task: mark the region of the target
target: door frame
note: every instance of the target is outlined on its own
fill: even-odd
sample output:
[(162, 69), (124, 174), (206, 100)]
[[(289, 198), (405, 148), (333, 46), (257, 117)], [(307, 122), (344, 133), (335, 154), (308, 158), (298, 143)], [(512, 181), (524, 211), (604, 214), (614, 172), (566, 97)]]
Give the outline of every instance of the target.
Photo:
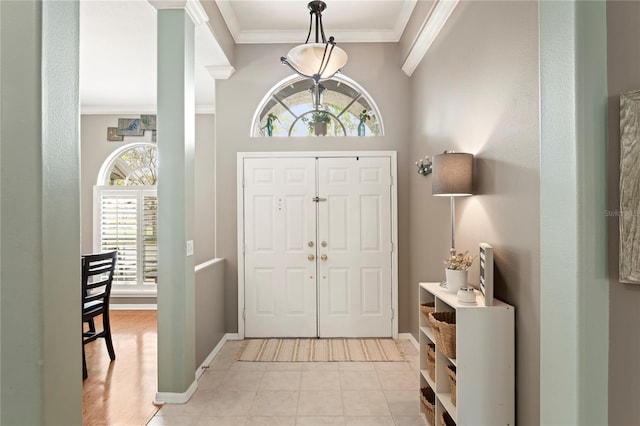
[(287, 158), (334, 158), (357, 157), (388, 157), (390, 161), (391, 179), (391, 238), (393, 247), (391, 267), (392, 289), (392, 335), (393, 339), (398, 339), (398, 225), (397, 202), (397, 151), (289, 151), (285, 152), (237, 152), (237, 240), (238, 300), (238, 339), (245, 339), (244, 307), (245, 303), (244, 218), (244, 159)]

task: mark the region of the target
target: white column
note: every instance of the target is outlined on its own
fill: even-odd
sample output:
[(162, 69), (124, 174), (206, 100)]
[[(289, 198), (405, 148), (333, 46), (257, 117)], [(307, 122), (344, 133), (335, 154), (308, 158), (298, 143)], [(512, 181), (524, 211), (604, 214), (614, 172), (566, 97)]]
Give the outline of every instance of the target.
[(585, 2), (577, 0), (539, 3), (541, 135), (540, 218), (541, 222), (540, 347), (540, 424), (545, 425), (600, 425), (608, 423), (608, 321), (609, 317), (606, 222), (604, 214), (606, 207), (606, 103), (607, 97), (606, 62), (606, 13), (604, 1)]
[(158, 402), (185, 402), (196, 389), (195, 374), (195, 331), (194, 256), (187, 251), (187, 246), (193, 242), (194, 228), (194, 179), (195, 121), (194, 54), (195, 25), (204, 22), (206, 15), (197, 1), (149, 1), (158, 11), (158, 94), (158, 132), (157, 136), (159, 157), (158, 176), (158, 239), (159, 261), (158, 302), (158, 391), (156, 398)]
[(1, 18), (1, 133), (1, 279), (0, 314), (1, 334), (0, 424), (58, 424), (79, 425), (82, 421), (80, 266), (80, 234), (79, 93), (78, 89), (79, 37), (79, 5), (77, 1), (48, 2), (26, 1), (0, 2)]

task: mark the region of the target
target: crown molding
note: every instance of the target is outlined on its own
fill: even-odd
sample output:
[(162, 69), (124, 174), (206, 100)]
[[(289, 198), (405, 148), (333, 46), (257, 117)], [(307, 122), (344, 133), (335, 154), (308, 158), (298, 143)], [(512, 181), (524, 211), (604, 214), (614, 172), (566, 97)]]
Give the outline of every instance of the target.
[(190, 17), (196, 26), (200, 25), (208, 21), (208, 16), (205, 11), (199, 0), (147, 0), (156, 10), (179, 9), (184, 9)]
[[(234, 38), (237, 44), (302, 44), (304, 41), (300, 31), (291, 30), (287, 31), (279, 30), (275, 31), (244, 31), (234, 34)], [(398, 34), (394, 29), (380, 30), (375, 28), (370, 30), (332, 30), (330, 35), (334, 37), (337, 44), (350, 43), (360, 43), (375, 42), (379, 43), (396, 42), (400, 39), (401, 34)]]
[(99, 115), (102, 114), (143, 114), (156, 114), (157, 110), (157, 106), (154, 104), (152, 105), (81, 105), (80, 110), (80, 115), (91, 114)]
[(460, 0), (438, 0), (433, 7), (431, 12), (425, 21), (411, 48), (407, 57), (402, 66), (402, 70), (410, 77), (424, 57), (434, 41), (437, 37), (452, 13), (458, 4)]
[(215, 1), (216, 4), (235, 42), (238, 43), (236, 35), (240, 30), (239, 23), (230, 1)]
[[(306, 30), (242, 30), (230, 1), (215, 1), (236, 44), (302, 44)], [(393, 28), (382, 30), (378, 29), (344, 30), (329, 29), (327, 36), (334, 36), (337, 43), (366, 42), (398, 42), (418, 0), (405, 1)]]
[(394, 27), (394, 31), (397, 37), (397, 39), (393, 41), (397, 42), (400, 40), (408, 22), (416, 6), (417, 0), (410, 1), (404, 2), (398, 18)]
[(234, 74), (235, 70), (234, 66), (206, 66), (205, 68), (211, 76), (213, 78), (216, 80), (225, 80), (230, 78)]

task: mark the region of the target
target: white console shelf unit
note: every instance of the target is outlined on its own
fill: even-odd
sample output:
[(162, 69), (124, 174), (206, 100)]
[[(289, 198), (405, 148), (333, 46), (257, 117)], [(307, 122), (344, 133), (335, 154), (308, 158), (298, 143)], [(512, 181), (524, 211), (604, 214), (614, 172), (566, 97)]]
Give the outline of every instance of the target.
[[(419, 283), (419, 303), (434, 302), (436, 311), (456, 311), (456, 359), (451, 359), (442, 354), (436, 344), (435, 381), (430, 378), (427, 372), (426, 344), (435, 342), (433, 331), (419, 310), (420, 376), (420, 387), (430, 386), (436, 394), (436, 424), (439, 425), (441, 413), (446, 410), (458, 426), (480, 426), (515, 425), (514, 338), (514, 307), (495, 299), (493, 306), (485, 306), (483, 295), (476, 290), (476, 304), (469, 304), (458, 302), (456, 294), (449, 293), (437, 283)], [(456, 365), (456, 405), (452, 404), (451, 389), (446, 370), (449, 364)]]

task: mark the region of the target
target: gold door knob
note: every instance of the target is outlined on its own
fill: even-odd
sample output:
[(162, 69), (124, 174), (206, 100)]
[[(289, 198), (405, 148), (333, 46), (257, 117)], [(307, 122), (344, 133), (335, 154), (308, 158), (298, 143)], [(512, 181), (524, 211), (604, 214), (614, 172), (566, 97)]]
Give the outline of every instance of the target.
[(309, 254), (308, 256), (308, 260), (311, 261), (312, 261), (316, 258), (315, 257), (313, 254)]
[(313, 247), (314, 246), (314, 242), (313, 241), (309, 241), (308, 244), (309, 247)]
[(322, 254), (321, 257), (321, 259), (322, 261), (326, 261), (328, 257), (327, 256), (326, 254)]
[(326, 241), (322, 241), (321, 245), (323, 246), (321, 247), (327, 247), (327, 243)]

